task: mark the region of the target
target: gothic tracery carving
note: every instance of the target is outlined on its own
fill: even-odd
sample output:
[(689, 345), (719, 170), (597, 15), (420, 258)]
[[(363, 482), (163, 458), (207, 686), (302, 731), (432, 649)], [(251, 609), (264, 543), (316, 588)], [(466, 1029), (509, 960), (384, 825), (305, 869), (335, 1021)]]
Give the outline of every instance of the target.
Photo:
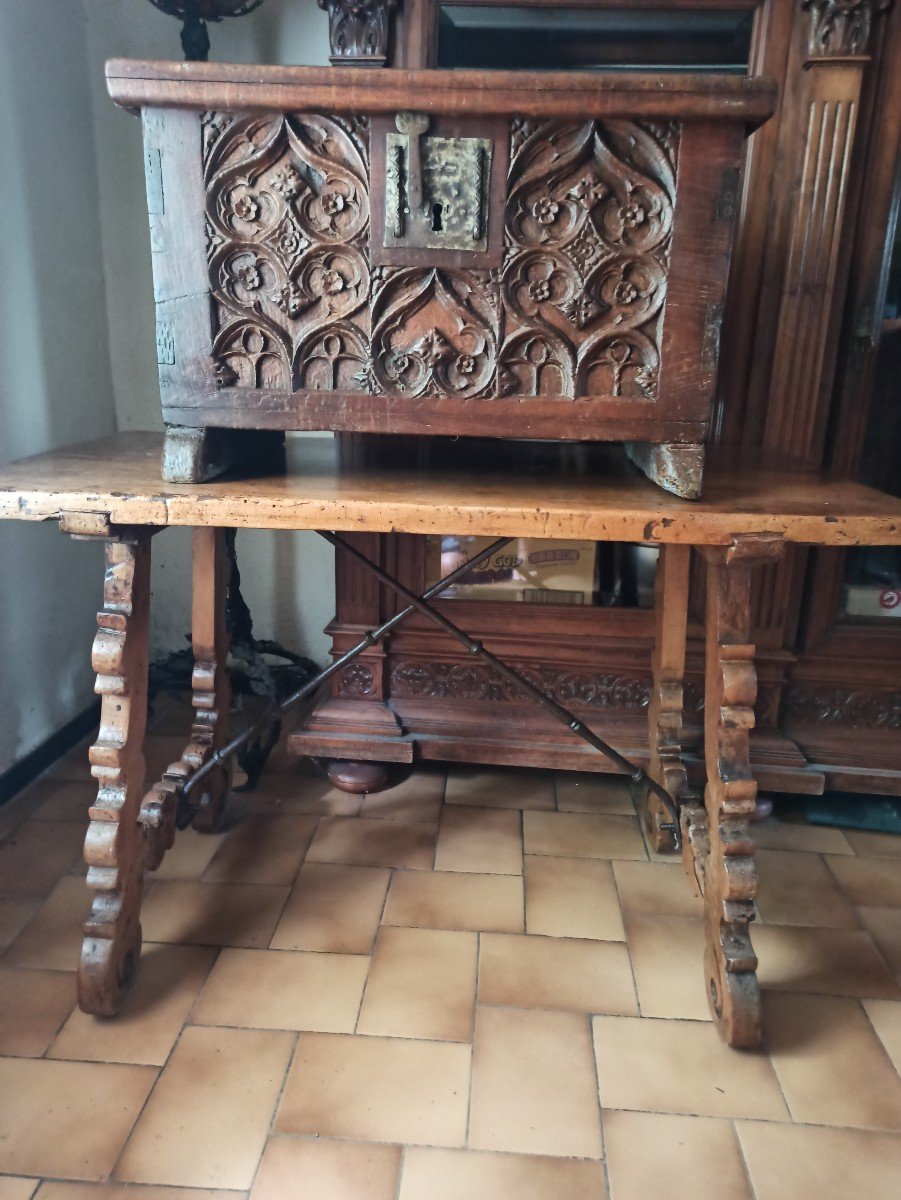
[[(507, 215), (507, 251), (503, 285), (506, 313), (506, 341), (501, 354), (501, 384), (522, 379), (523, 331), (532, 335), (532, 362), (554, 360), (562, 378), (567, 358), (577, 364), (573, 377), (565, 382), (562, 394), (652, 399), (656, 396), (661, 314), (664, 304), (675, 185), (674, 174), (678, 129), (675, 125), (649, 126), (623, 121), (568, 123), (552, 121), (516, 124), (513, 133)], [(552, 347), (563, 344), (570, 354), (553, 354)]]
[(369, 134), (367, 121), (308, 114), (227, 116), (208, 112), (202, 118), (206, 187), (207, 246), (214, 312), (214, 354), (219, 385), (279, 390), (339, 390), (391, 395), (485, 398), (523, 394), (570, 399), (582, 396), (651, 400), (656, 398), (680, 128), (676, 123), (515, 121), (511, 125), (512, 157), (507, 195), (504, 266), (495, 270), (372, 267), (369, 242)]
[[(355, 391), (354, 376), (339, 367), (324, 373), (323, 362), (331, 353), (337, 362), (368, 358), (368, 314), (365, 310), (370, 291), (368, 236), (368, 153), (366, 124), (341, 122), (318, 115), (250, 116), (228, 121), (204, 114), (209, 269), (217, 327), (213, 345), (223, 385), (288, 390), (298, 387), (338, 386)], [(327, 344), (320, 335), (333, 326), (335, 340)], [(319, 383), (305, 382), (312, 374)]]
[(496, 357), (496, 314), (466, 273), (414, 268), (386, 274), (373, 296), (372, 370), (381, 392), (412, 395), (439, 394), (462, 397), (493, 392)]

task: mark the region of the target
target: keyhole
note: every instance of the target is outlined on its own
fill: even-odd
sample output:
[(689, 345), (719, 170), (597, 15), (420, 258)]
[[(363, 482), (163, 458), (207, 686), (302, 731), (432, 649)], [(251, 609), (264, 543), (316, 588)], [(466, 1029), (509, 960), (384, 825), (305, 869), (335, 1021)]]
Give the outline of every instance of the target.
[(434, 203), (432, 206), (432, 223), (431, 227), (433, 232), (439, 233), (443, 231), (442, 218), (443, 205), (440, 203)]

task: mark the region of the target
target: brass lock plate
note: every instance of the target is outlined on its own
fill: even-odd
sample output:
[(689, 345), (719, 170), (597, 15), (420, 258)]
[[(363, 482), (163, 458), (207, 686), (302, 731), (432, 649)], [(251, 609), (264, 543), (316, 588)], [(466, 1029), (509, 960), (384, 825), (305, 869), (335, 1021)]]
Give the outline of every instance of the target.
[(501, 264), (508, 122), (482, 119), (466, 123), (412, 112), (397, 114), (395, 118), (374, 118), (372, 133), (373, 169), (372, 195), (373, 227), (371, 247), (373, 262), (400, 265), (470, 265), (475, 267)]

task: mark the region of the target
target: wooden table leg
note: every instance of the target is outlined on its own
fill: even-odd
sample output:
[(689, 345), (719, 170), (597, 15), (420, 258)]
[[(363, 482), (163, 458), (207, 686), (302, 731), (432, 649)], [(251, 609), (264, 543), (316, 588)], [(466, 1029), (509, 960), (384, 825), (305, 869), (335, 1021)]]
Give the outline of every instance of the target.
[[(226, 623), (226, 603), (229, 569), (224, 529), (195, 529), (193, 535), (193, 571), (192, 644), (195, 661), (192, 677), (194, 716), (190, 744), (183, 756), (195, 770), (226, 743), (231, 696), (227, 665), (229, 638)], [(211, 772), (202, 798), (203, 807), (193, 820), (194, 828), (206, 832), (214, 831), (220, 824), (229, 787), (229, 772), (225, 768)]]
[[(189, 740), (179, 760), (168, 767), (160, 780), (149, 790), (141, 808), (140, 819), (145, 831), (145, 864), (149, 870), (155, 870), (174, 841), (176, 813), (181, 789), (194, 772), (226, 742), (230, 701), (230, 689), (227, 667), (229, 641), (226, 623), (226, 600), (229, 571), (224, 529), (200, 528), (193, 531), (192, 647), (195, 661), (192, 676), (192, 699), (194, 714)], [(194, 828), (210, 833), (220, 824), (229, 787), (228, 768), (217, 768), (207, 777), (202, 795), (191, 797), (203, 805), (193, 820)]]
[[(224, 535), (222, 530), (194, 530), (192, 632), (195, 665), (192, 678), (194, 713), (190, 739), (180, 760), (170, 766), (142, 802), (145, 768), (143, 744), (146, 727), (149, 626), (150, 539), (155, 529), (107, 539), (104, 608), (98, 615), (99, 630), (94, 642), (92, 663), (97, 675), (96, 691), (102, 696), (100, 731), (89, 757), (100, 788), (85, 843), (88, 884), (96, 893), (87, 923), (78, 974), (78, 997), (81, 1010), (108, 1017), (119, 1010), (141, 951), (140, 909), (144, 868), (155, 869), (174, 840), (178, 796), (185, 781), (226, 740), (230, 695), (226, 664), (228, 645), (224, 612), (228, 574)], [(194, 826), (207, 831), (217, 827), (229, 786), (226, 769), (211, 773)]]
[(749, 765), (749, 731), (753, 727), (757, 685), (753, 646), (750, 641), (750, 594), (753, 566), (774, 560), (783, 550), (779, 537), (749, 535), (735, 538), (729, 547), (703, 548), (702, 553), (708, 564), (706, 627), (705, 724), (705, 757), (707, 777), (704, 809), (692, 804), (683, 809), (683, 837), (699, 888), (704, 895), (706, 935), (705, 968), (709, 1005), (722, 1038), (734, 1047), (756, 1047), (761, 1037), (760, 991), (756, 973), (757, 963), (749, 933), (749, 923), (754, 919), (757, 888), (755, 849), (748, 823), (755, 810), (756, 788)]
[(105, 542), (106, 566), (102, 609), (98, 614), (98, 632), (93, 643), (92, 664), (97, 675), (96, 690), (102, 698), (99, 736), (90, 751), (91, 772), (99, 784), (98, 798), (90, 810), (90, 823), (85, 842), (88, 887), (94, 890), (92, 909), (84, 927), (85, 935), (78, 972), (78, 1000), (83, 1011), (108, 1016), (117, 1012), (141, 950), (140, 908), (143, 878), (143, 841), (138, 819), (144, 779), (143, 739), (146, 725), (151, 531), (137, 531), (126, 540), (110, 539)]
[[(649, 758), (648, 773), (680, 804), (687, 792), (687, 779), (681, 751), (681, 732), (683, 713), (683, 692), (688, 605), (690, 546), (671, 544), (661, 546), (655, 582), (655, 634), (652, 687), (649, 708)], [(649, 792), (646, 801), (646, 824), (654, 849), (661, 853), (672, 852), (676, 849), (673, 833), (661, 827), (672, 820), (655, 793)]]

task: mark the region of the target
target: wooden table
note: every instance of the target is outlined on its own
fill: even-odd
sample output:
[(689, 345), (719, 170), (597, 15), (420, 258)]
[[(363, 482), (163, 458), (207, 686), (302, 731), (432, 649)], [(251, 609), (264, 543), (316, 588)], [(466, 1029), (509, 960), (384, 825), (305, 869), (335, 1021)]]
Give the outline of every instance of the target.
[[(263, 475), (233, 473), (209, 484), (167, 485), (160, 480), (161, 435), (125, 434), (23, 460), (0, 470), (0, 519), (58, 522), (63, 533), (106, 542), (104, 591), (92, 659), (102, 706), (99, 736), (89, 755), (99, 790), (85, 843), (88, 885), (96, 892), (79, 963), (79, 1002), (86, 1011), (111, 1015), (118, 1008), (141, 949), (140, 907), (144, 870), (157, 867), (174, 836), (174, 810), (180, 789), (225, 740), (229, 698), (226, 668), (224, 529), (229, 527), (487, 535), (631, 541), (659, 546), (652, 698), (649, 710), (650, 773), (680, 803), (683, 859), (690, 878), (705, 900), (705, 969), (711, 1008), (721, 1034), (733, 1046), (755, 1045), (760, 1037), (760, 996), (748, 926), (754, 916), (757, 877), (749, 825), (757, 794), (748, 759), (748, 734), (754, 723), (756, 677), (749, 625), (751, 571), (777, 558), (786, 543), (838, 546), (901, 544), (901, 501), (854, 483), (814, 472), (715, 460), (707, 472), (703, 501), (683, 502), (653, 486), (612, 450), (563, 445), (544, 458), (513, 444), (505, 473), (483, 471), (480, 444), (382, 438), (347, 448), (325, 438), (291, 441), (286, 469)], [(145, 795), (142, 747), (146, 723), (150, 546), (152, 535), (168, 525), (194, 529), (193, 602), (194, 720), (184, 754)], [(705, 721), (706, 790), (703, 801), (689, 790), (680, 748), (690, 552), (694, 546), (707, 562)], [(219, 818), (229, 782), (224, 770), (209, 775), (206, 805), (194, 825), (212, 829)], [(646, 817), (658, 848), (667, 849), (663, 812), (651, 796)]]

